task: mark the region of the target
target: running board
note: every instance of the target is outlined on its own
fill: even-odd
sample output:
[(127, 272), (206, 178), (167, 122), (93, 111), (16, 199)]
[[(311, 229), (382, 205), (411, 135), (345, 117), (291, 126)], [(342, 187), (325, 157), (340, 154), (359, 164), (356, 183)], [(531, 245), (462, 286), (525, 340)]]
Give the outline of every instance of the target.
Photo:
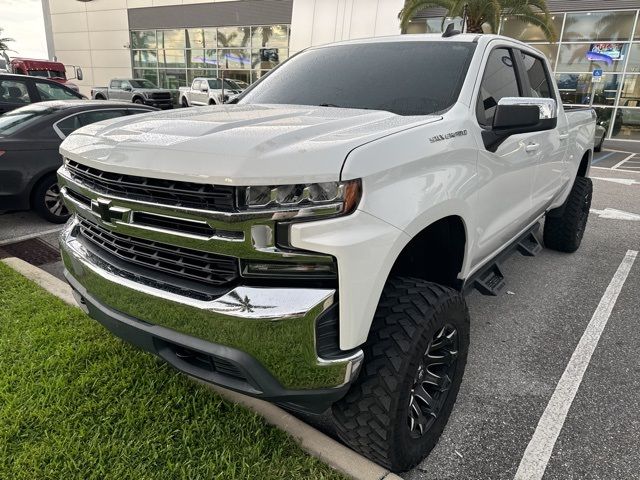
[(477, 272), (464, 282), (462, 289), (463, 294), (467, 294), (474, 290), (478, 290), (481, 294), (491, 296), (497, 296), (503, 290), (506, 285), (505, 278), (501, 270), (500, 265), (516, 251), (523, 255), (532, 257), (537, 255), (543, 249), (535, 234), (540, 226), (539, 221), (535, 224)]

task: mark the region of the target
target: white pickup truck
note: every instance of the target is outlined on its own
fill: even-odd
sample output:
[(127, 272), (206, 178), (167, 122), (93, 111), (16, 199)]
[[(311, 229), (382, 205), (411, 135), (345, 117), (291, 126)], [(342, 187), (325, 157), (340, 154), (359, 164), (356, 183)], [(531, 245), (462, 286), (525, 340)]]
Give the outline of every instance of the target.
[(232, 80), (216, 78), (195, 78), (190, 87), (179, 87), (179, 104), (183, 107), (210, 105), (216, 105), (224, 103), (230, 97), (240, 94), (244, 90)]
[(73, 215), (60, 237), (67, 278), (85, 311), (117, 335), (157, 355), (187, 374), (294, 409), (317, 413), (332, 408), (338, 434), (352, 448), (397, 472), (414, 466), (434, 447), (452, 410), (462, 380), (469, 344), (469, 316), (464, 295), (472, 289), (496, 296), (505, 283), (499, 264), (512, 251), (532, 256), (542, 248), (535, 230), (543, 219), (545, 247), (571, 253), (579, 247), (586, 225), (593, 188), (588, 176), (593, 147), (595, 115), (591, 109), (565, 111), (545, 56), (531, 46), (500, 36), (463, 34), (450, 36), (412, 35), (352, 41), (309, 49), (291, 58), (229, 105), (116, 119), (82, 128), (67, 138), (60, 148), (65, 163), (58, 172), (62, 193)]

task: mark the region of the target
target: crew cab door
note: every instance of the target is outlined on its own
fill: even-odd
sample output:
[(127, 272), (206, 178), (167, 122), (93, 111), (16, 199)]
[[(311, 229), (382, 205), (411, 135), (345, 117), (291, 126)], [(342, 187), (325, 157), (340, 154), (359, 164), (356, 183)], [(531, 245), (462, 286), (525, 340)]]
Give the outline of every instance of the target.
[[(551, 130), (531, 133), (529, 139), (531, 151), (535, 150), (535, 156), (537, 164), (532, 186), (532, 206), (536, 212), (541, 213), (548, 207), (562, 187), (569, 134), (566, 116), (563, 111), (560, 107), (557, 122), (557, 127)], [(519, 65), (524, 87), (529, 92), (525, 95), (529, 97), (555, 99), (559, 106), (560, 100), (556, 95), (546, 61), (539, 55), (532, 52), (519, 50)]]
[(472, 127), (479, 149), (477, 170), (479, 186), (476, 209), (476, 231), (477, 247), (473, 263), (477, 264), (490, 257), (514, 237), (533, 220), (531, 193), (538, 162), (538, 150), (532, 150), (530, 144), (541, 143), (536, 134), (530, 133), (518, 134), (506, 137), (497, 145), (486, 146), (482, 131), (491, 131), (499, 101), (506, 97), (525, 97), (524, 88), (516, 70), (517, 62), (514, 50), (505, 46), (498, 46), (491, 49), (486, 56), (486, 61), (480, 84), (476, 88), (476, 103), (475, 107), (476, 125)]
[(190, 96), (191, 103), (195, 105), (206, 105), (208, 102), (208, 86), (206, 81), (202, 80), (195, 80), (192, 85)]

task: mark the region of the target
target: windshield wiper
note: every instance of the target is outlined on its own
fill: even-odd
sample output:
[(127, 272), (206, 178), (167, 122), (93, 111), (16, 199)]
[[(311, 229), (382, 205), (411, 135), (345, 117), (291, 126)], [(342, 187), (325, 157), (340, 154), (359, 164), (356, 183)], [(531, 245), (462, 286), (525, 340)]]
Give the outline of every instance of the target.
[(346, 108), (340, 105), (329, 103), (322, 103), (317, 106), (326, 107), (344, 108)]

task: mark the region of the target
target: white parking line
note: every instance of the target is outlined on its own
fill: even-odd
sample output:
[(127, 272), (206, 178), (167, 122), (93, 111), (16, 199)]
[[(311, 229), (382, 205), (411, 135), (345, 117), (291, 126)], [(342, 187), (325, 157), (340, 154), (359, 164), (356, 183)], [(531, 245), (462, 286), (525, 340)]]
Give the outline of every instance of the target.
[(49, 234), (58, 232), (62, 230), (63, 226), (61, 226), (56, 228), (47, 230), (25, 235), (18, 237), (6, 239), (0, 241), (0, 246), (6, 245), (23, 241)]
[[(640, 172), (636, 170), (620, 169), (621, 168), (614, 170), (617, 172), (636, 173), (640, 173)], [(592, 165), (590, 168), (592, 169), (596, 169), (607, 170), (612, 171), (612, 168), (608, 167), (601, 167)]]
[(634, 152), (632, 152), (619, 150), (607, 148), (604, 148), (603, 151), (614, 152), (621, 153), (625, 153), (629, 154)]
[(618, 168), (624, 164), (625, 162), (629, 160), (635, 156), (635, 153), (632, 153), (619, 162), (613, 166), (611, 168), (614, 170)]
[(543, 476), (556, 441), (565, 421), (567, 414), (576, 394), (588, 365), (631, 268), (638, 254), (638, 251), (628, 250), (605, 292), (573, 354), (537, 426), (533, 436), (525, 451), (515, 476), (514, 480), (540, 480)]

